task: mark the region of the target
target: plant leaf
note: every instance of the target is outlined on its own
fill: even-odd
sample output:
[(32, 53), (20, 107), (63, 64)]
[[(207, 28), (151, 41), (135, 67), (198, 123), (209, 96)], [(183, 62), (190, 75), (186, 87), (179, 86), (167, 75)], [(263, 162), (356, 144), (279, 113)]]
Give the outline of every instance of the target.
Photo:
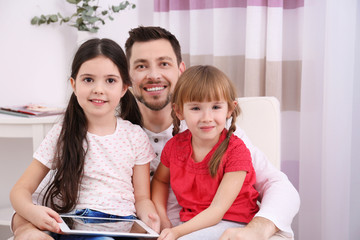
[(31, 19), (31, 25), (41, 25), (46, 23), (49, 24), (57, 22), (60, 20), (60, 25), (63, 23), (68, 23), (68, 26), (74, 27), (78, 29), (78, 31), (84, 31), (97, 32), (99, 28), (96, 24), (102, 23), (104, 25), (107, 18), (112, 21), (114, 20), (113, 13), (117, 13), (129, 7), (134, 8), (136, 7), (136, 5), (127, 1), (121, 1), (118, 5), (112, 6), (108, 6), (108, 10), (101, 11), (101, 13), (95, 12), (101, 8), (97, 5), (100, 0), (66, 0), (68, 3), (76, 5), (76, 11), (70, 16), (64, 17), (59, 13), (46, 15), (36, 16)]
[(31, 19), (31, 24), (34, 25), (38, 24), (39, 18), (36, 16)]
[(40, 25), (46, 23), (47, 20), (45, 16), (43, 15), (41, 15), (39, 21), (38, 20), (38, 25)]
[(113, 12), (117, 13), (118, 12), (121, 10), (120, 6), (112, 6), (112, 8)]
[(66, 17), (61, 19), (63, 20), (61, 21), (65, 22), (65, 23), (70, 21), (70, 17)]
[(124, 10), (129, 4), (129, 2), (127, 1), (123, 2), (121, 2), (119, 6), (120, 8), (120, 10)]
[(58, 20), (58, 16), (54, 14), (52, 15), (50, 15), (49, 18), (50, 22), (57, 22)]
[(83, 11), (84, 16), (92, 16), (94, 12), (93, 8), (89, 6), (86, 6), (85, 9), (84, 13)]
[(101, 19), (97, 17), (89, 16), (85, 16), (84, 14), (83, 18), (85, 22), (86, 20), (89, 24), (93, 24), (97, 21), (101, 21)]
[(88, 32), (94, 33), (98, 32), (99, 27), (95, 26), (94, 26), (88, 30), (90, 31)]
[(66, 0), (68, 3), (73, 4), (77, 4), (83, 0)]

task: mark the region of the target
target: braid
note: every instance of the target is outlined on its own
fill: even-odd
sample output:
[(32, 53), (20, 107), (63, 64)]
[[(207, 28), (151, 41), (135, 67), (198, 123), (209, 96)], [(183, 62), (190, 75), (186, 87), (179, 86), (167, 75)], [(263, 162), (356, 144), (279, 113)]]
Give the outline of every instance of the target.
[(238, 104), (235, 105), (237, 106), (235, 106), (231, 116), (232, 117), (231, 124), (229, 128), (228, 137), (230, 137), (236, 130), (236, 124), (237, 116), (239, 116), (241, 111), (241, 110)]
[(215, 177), (217, 173), (222, 158), (228, 147), (231, 135), (235, 132), (236, 128), (236, 119), (237, 117), (240, 113), (240, 107), (236, 104), (232, 113), (231, 118), (232, 116), (231, 124), (226, 137), (225, 139), (219, 146), (214, 153), (210, 161), (209, 160), (209, 165), (210, 176)]

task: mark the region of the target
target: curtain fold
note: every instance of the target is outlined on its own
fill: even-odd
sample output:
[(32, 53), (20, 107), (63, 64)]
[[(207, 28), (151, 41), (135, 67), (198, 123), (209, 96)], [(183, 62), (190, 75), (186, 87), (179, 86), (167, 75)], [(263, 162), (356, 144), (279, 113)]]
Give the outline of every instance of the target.
[(217, 66), (229, 76), (235, 84), (239, 97), (256, 96), (276, 96), (281, 103), (282, 110), (300, 111), (301, 61), (301, 43), (299, 42), (302, 24), (304, 0), (191, 0), (154, 0), (154, 25), (159, 25), (169, 30), (177, 36), (181, 44), (184, 60), (187, 66), (199, 64), (209, 64)]

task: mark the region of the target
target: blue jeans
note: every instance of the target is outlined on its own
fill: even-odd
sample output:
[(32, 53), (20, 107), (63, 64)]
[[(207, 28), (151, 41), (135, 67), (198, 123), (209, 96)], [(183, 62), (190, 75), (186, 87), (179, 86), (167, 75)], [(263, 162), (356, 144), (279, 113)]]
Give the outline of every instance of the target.
[[(103, 236), (73, 235), (64, 235), (55, 233), (51, 233), (51, 235), (54, 239), (55, 240), (135, 240), (135, 238), (125, 237), (115, 237)], [(79, 210), (76, 210), (74, 214), (75, 215), (79, 216), (92, 217), (113, 218), (120, 219), (136, 219), (135, 216), (129, 215), (131, 216), (121, 216), (113, 215), (93, 210), (89, 209), (83, 209)], [(88, 220), (88, 221), (89, 223), (94, 221)]]

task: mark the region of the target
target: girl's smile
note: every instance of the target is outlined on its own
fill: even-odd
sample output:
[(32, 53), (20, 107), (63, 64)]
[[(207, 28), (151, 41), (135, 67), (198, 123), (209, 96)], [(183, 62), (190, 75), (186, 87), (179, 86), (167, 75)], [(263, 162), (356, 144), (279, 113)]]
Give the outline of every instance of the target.
[(96, 99), (90, 99), (91, 102), (96, 106), (103, 106), (107, 101)]

